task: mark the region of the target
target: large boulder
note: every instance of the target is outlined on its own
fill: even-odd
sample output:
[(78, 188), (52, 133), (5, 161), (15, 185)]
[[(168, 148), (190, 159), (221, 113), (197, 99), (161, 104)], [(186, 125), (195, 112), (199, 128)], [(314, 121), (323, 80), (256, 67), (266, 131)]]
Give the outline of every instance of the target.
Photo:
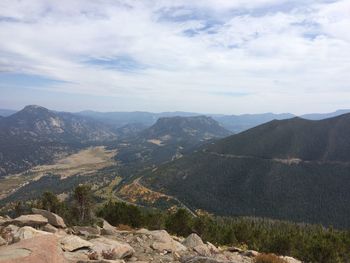
[(189, 235), (182, 243), (184, 245), (188, 248), (195, 248), (193, 247), (204, 245), (203, 241), (202, 240), (197, 234), (193, 233)]
[(59, 242), (61, 246), (61, 247), (64, 251), (68, 251), (70, 252), (74, 251), (78, 249), (85, 248), (90, 248), (94, 245), (92, 243), (85, 240), (77, 236), (73, 235), (68, 235), (63, 237), (62, 237)]
[(109, 252), (113, 255), (113, 259), (119, 259), (128, 258), (132, 256), (135, 252), (133, 248), (128, 244), (126, 243), (122, 243), (115, 240), (110, 239), (103, 237), (93, 239), (89, 241), (93, 244), (92, 249), (101, 255), (105, 252)]
[(31, 226), (36, 227), (44, 225), (48, 223), (48, 219), (41, 215), (37, 214), (30, 214), (28, 215), (22, 215), (16, 218), (12, 221), (13, 224), (27, 226)]
[(31, 263), (46, 263), (50, 262), (55, 263), (67, 263), (67, 262), (57, 244), (57, 238), (53, 235), (40, 235), (33, 238), (24, 240), (12, 245), (0, 247), (0, 262), (9, 263), (18, 263), (22, 262)]
[(178, 242), (173, 239), (172, 238), (165, 230), (159, 230), (155, 231), (149, 231), (149, 233), (155, 240), (151, 246), (154, 249), (160, 252), (165, 252), (163, 251), (172, 252), (176, 252), (185, 251), (187, 248), (185, 246)]
[(25, 226), (21, 228), (14, 234), (14, 237), (15, 241), (25, 240), (26, 239), (30, 239), (36, 236), (43, 235), (51, 235), (50, 233), (38, 230), (35, 229), (29, 226)]
[(49, 223), (55, 227), (66, 228), (65, 222), (64, 222), (63, 218), (56, 214), (48, 211), (46, 210), (39, 209), (33, 208), (32, 211), (34, 214), (38, 214), (43, 216), (43, 217), (47, 218), (48, 222)]

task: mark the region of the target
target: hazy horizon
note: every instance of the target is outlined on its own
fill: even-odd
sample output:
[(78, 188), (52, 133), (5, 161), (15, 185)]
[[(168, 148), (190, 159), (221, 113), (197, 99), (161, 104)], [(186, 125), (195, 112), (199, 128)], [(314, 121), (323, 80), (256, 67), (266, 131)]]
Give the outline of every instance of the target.
[(75, 112), (88, 109), (102, 112), (125, 111), (140, 111), (155, 112), (178, 111), (219, 114), (265, 113), (265, 112), (302, 114), (324, 112), (350, 108), (350, 33), (350, 2), (345, 0), (319, 0), (305, 1), (271, 0), (237, 1), (220, 0), (188, 1), (179, 0), (171, 1), (154, 0), (150, 1), (112, 1), (108, 0), (90, 1), (78, 0), (46, 1), (42, 0), (26, 1), (3, 0), (0, 4), (0, 108), (19, 109), (28, 104), (36, 104), (55, 110)]
[(271, 111), (256, 113), (258, 112), (236, 113), (224, 113), (226, 112), (221, 113), (203, 112), (183, 111), (179, 110), (169, 111), (154, 111), (136, 110), (124, 111), (120, 110), (120, 111), (116, 110), (110, 111), (102, 111), (90, 109), (83, 109), (76, 111), (70, 111), (58, 108), (44, 107), (46, 106), (35, 104), (26, 104), (19, 108), (5, 108), (0, 106), (0, 110), (2, 110), (19, 111), (23, 109), (27, 106), (38, 106), (46, 108), (50, 110), (56, 111), (59, 112), (69, 112), (73, 113), (88, 112), (88, 111), (100, 113), (112, 113), (116, 112), (121, 113), (125, 113), (142, 112), (158, 114), (163, 113), (177, 113), (175, 112), (184, 113), (188, 113), (208, 115), (247, 115), (270, 114), (277, 114), (275, 115), (282, 114), (291, 114), (296, 116), (300, 116), (312, 114), (329, 114), (344, 111), (350, 111), (350, 107), (349, 109), (336, 109), (332, 111), (322, 112), (309, 112), (298, 114), (296, 114), (292, 112), (275, 112)]

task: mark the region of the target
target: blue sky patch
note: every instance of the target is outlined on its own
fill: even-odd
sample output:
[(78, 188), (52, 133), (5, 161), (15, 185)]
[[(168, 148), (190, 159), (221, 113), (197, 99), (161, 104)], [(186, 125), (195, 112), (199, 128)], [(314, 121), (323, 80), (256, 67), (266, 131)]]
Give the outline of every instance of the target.
[(53, 85), (53, 84), (57, 84), (66, 83), (65, 81), (62, 81), (48, 78), (43, 76), (27, 74), (23, 73), (13, 73), (3, 72), (1, 73), (0, 74), (0, 87), (41, 87)]
[(147, 68), (147, 66), (137, 61), (130, 56), (126, 55), (121, 55), (123, 56), (119, 56), (112, 58), (92, 58), (85, 61), (85, 63), (93, 65), (95, 65), (108, 69), (113, 69), (124, 72), (131, 72), (143, 70)]

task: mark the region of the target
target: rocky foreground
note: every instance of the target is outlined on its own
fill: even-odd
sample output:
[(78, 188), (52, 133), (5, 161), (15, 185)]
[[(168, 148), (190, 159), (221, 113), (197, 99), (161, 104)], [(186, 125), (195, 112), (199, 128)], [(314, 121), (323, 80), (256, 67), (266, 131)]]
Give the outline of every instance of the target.
[[(168, 262), (191, 263), (250, 263), (255, 262), (255, 257), (260, 253), (250, 250), (244, 251), (238, 248), (230, 247), (217, 247), (209, 242), (204, 243), (198, 235), (192, 234), (186, 238), (171, 236), (164, 230), (151, 231), (143, 229), (128, 231), (122, 231), (110, 225), (107, 221), (103, 221), (103, 227), (83, 227), (79, 226), (67, 227), (61, 217), (45, 210), (33, 209), (33, 214), (20, 216), (14, 219), (7, 217), (0, 217), (0, 263), (15, 263), (19, 262), (36, 263), (58, 263), (79, 262), (83, 263), (94, 262), (112, 262), (117, 263), (128, 262), (145, 263), (150, 262), (163, 263)], [(299, 261), (289, 257), (282, 257), (288, 263), (301, 263)]]

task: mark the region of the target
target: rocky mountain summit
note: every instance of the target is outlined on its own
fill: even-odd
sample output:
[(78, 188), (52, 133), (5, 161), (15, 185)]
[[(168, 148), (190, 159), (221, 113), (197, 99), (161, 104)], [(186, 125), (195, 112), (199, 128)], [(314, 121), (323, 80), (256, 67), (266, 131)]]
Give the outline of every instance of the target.
[[(40, 263), (48, 262), (52, 263), (77, 262), (112, 262), (116, 263), (129, 262), (144, 263), (148, 262), (215, 263), (255, 263), (255, 258), (260, 256), (258, 252), (249, 250), (245, 251), (241, 249), (232, 247), (218, 247), (208, 242), (204, 243), (200, 237), (193, 233), (186, 238), (169, 235), (165, 230), (153, 230), (141, 229), (119, 230), (111, 225), (106, 221), (101, 219), (101, 226), (79, 226), (67, 227), (64, 221), (60, 216), (45, 210), (33, 209), (33, 214), (19, 216), (14, 219), (7, 217), (0, 217), (0, 263), (13, 263), (17, 262)], [(288, 257), (280, 257), (281, 262), (292, 263), (297, 263), (301, 261)]]
[(0, 126), (0, 134), (7, 139), (18, 138), (24, 141), (32, 141), (39, 142), (43, 141), (48, 142), (98, 142), (108, 140), (112, 140), (116, 138), (115, 134), (105, 125), (96, 121), (69, 113), (52, 111), (40, 106), (34, 105), (28, 105), (20, 111), (8, 117), (2, 119)]

